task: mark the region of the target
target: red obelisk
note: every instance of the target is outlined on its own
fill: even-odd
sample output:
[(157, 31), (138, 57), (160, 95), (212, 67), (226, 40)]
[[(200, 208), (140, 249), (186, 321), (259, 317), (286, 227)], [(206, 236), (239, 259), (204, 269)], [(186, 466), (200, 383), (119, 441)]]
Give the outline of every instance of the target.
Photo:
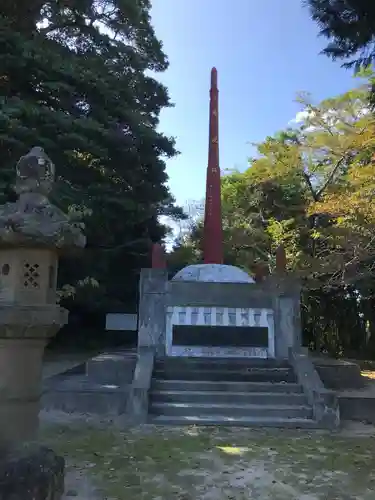
[(203, 244), (204, 260), (204, 264), (223, 264), (223, 245), (221, 207), (221, 186), (219, 162), (218, 127), (218, 99), (217, 72), (216, 68), (212, 68), (211, 73), (210, 103), (209, 116), (209, 149), (207, 173), (206, 191)]
[(165, 254), (163, 246), (159, 243), (154, 243), (152, 246), (152, 268), (155, 269), (166, 269), (166, 263)]

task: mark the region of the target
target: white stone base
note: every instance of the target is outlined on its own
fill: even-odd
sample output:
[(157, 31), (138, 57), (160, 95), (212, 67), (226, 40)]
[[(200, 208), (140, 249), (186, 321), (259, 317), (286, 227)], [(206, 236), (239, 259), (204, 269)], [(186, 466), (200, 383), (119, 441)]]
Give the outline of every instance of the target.
[(176, 345), (172, 345), (170, 353), (171, 356), (184, 357), (212, 357), (235, 358), (257, 358), (268, 359), (268, 350), (265, 348), (240, 348), (216, 347), (194, 346), (188, 346), (190, 347)]
[[(234, 357), (275, 358), (274, 321), (272, 309), (258, 309), (248, 308), (244, 309), (220, 307), (177, 307), (167, 307), (166, 350), (167, 356), (217, 357)], [(256, 326), (268, 328), (268, 347), (230, 347), (224, 346), (220, 347), (200, 346), (182, 346), (173, 344), (173, 325), (191, 325), (214, 326)]]

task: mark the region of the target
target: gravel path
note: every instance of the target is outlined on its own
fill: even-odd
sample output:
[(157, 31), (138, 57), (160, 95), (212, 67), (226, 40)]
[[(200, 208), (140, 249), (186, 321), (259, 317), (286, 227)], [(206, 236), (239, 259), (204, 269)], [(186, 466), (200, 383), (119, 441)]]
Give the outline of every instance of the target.
[(373, 500), (375, 496), (375, 428), (368, 426), (352, 425), (334, 434), (321, 431), (258, 430), (225, 428), (198, 428), (194, 427), (174, 428), (147, 426), (127, 430), (121, 429), (117, 422), (96, 419), (89, 416), (76, 416), (74, 420), (65, 414), (49, 413), (42, 414), (42, 439), (67, 459), (66, 499), (74, 497), (78, 500), (124, 500), (130, 498), (149, 500), (239, 500), (243, 499), (286, 500)]

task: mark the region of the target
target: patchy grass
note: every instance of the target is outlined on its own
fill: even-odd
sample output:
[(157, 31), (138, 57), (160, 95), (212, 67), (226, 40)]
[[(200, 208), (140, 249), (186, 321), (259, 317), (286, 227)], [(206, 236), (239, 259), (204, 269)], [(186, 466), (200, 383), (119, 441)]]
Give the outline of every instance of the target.
[[(221, 500), (225, 499), (294, 500), (373, 500), (375, 496), (375, 439), (372, 435), (362, 436), (305, 431), (231, 429), (223, 428), (159, 428), (150, 426), (122, 431), (112, 424), (102, 425), (93, 423), (71, 422), (67, 424), (57, 423), (43, 425), (41, 433), (43, 441), (67, 458), (69, 470), (91, 478), (96, 487), (96, 498), (111, 500), (134, 498), (152, 500)], [(83, 499), (77, 487), (76, 499)]]

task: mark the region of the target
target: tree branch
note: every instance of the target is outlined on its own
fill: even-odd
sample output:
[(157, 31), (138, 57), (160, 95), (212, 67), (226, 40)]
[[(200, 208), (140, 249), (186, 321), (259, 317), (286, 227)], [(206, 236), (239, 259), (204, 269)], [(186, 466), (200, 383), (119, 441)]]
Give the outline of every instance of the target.
[(308, 174), (304, 171), (303, 172), (303, 176), (308, 187), (315, 202), (318, 202), (319, 200), (319, 199), (312, 185), (311, 180)]
[(316, 194), (317, 198), (315, 201), (319, 201), (323, 193), (328, 186), (331, 182), (336, 173), (346, 158), (346, 155), (341, 157), (331, 171), (329, 175), (321, 188), (320, 188)]

